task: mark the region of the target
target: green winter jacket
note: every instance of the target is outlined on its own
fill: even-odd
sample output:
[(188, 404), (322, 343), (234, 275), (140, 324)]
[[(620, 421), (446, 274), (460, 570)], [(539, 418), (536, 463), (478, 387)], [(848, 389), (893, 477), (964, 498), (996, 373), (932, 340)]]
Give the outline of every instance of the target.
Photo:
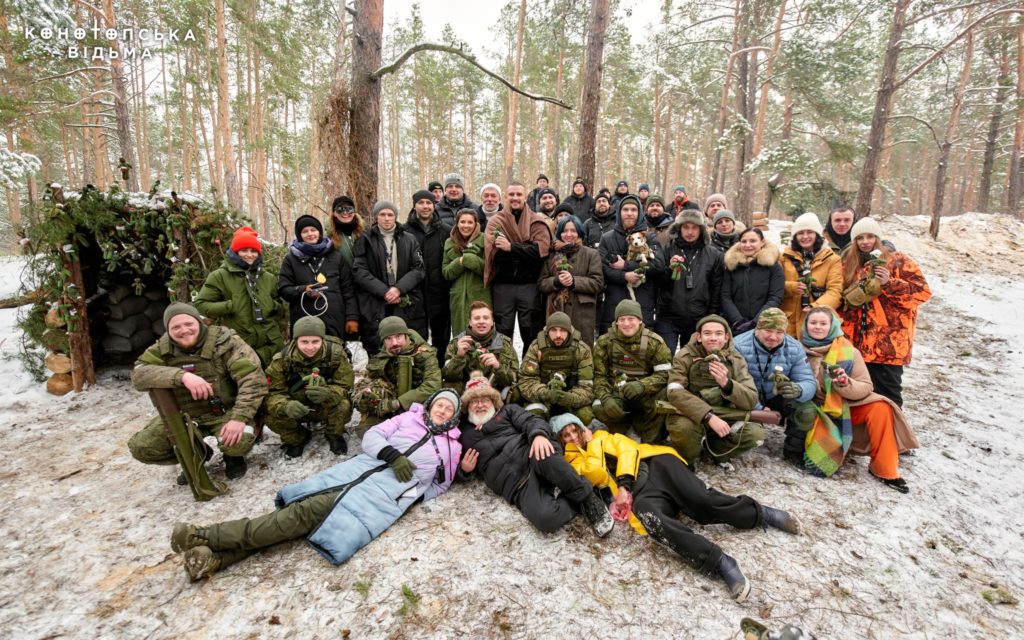
[(613, 324), (609, 330), (597, 340), (593, 354), (595, 395), (597, 399), (604, 400), (612, 396), (621, 397), (619, 381), (638, 381), (644, 384), (646, 395), (653, 396), (665, 388), (672, 365), (672, 354), (668, 347), (660, 336), (641, 324), (640, 330), (631, 337), (626, 337), (621, 334), (617, 326)]
[(566, 345), (559, 347), (552, 345), (544, 331), (540, 332), (535, 340), (530, 344), (520, 368), (518, 388), (523, 400), (527, 403), (536, 403), (547, 404), (545, 394), (549, 390), (548, 383), (556, 372), (564, 373), (568, 384), (565, 390), (569, 397), (562, 407), (574, 409), (590, 406), (594, 399), (594, 367), (591, 349), (581, 338), (579, 330), (574, 329)]
[(732, 386), (729, 394), (722, 391), (719, 403), (711, 404), (701, 395), (701, 390), (718, 386), (708, 371), (708, 364), (701, 359), (709, 354), (697, 340), (697, 333), (692, 337), (686, 346), (677, 352), (672, 362), (672, 367), (668, 377), (667, 397), (669, 401), (680, 414), (699, 424), (706, 414), (716, 408), (734, 408), (746, 411), (752, 410), (758, 402), (758, 393), (753, 379), (749, 373), (746, 360), (734, 347), (730, 332), (730, 339), (722, 350)]
[[(445, 386), (453, 388), (461, 392), (473, 371), (480, 371), (489, 377), (492, 376), (490, 383), (492, 387), (499, 390), (514, 385), (518, 379), (519, 359), (512, 341), (492, 327), (491, 334), (479, 339), (467, 330), (460, 333), (452, 338), (447, 347), (445, 357), (445, 364), (442, 370), (442, 376)], [(501, 368), (496, 370), (485, 367), (480, 363), (480, 356), (485, 352), (480, 349), (495, 353)], [(476, 344), (474, 349), (462, 356), (458, 356), (458, 342), (465, 334), (473, 337)]]
[(381, 379), (386, 380), (397, 386), (398, 382), (398, 362), (400, 357), (412, 357), (412, 382), (410, 390), (400, 395), (398, 399), (404, 410), (408, 410), (413, 403), (423, 403), (435, 392), (441, 388), (441, 374), (437, 360), (436, 349), (425, 342), (418, 332), (410, 329), (407, 334), (410, 339), (409, 343), (399, 356), (392, 356), (382, 347), (381, 351), (370, 358), (367, 367), (367, 377), (371, 379)]
[(464, 327), (468, 325), (470, 303), (477, 301), (483, 301), (490, 305), (492, 301), (490, 289), (484, 285), (483, 279), (484, 267), (484, 236), (481, 232), (467, 247), (465, 251), (460, 253), (450, 238), (445, 242), (442, 266), (442, 274), (451, 284), (450, 294), (451, 320), (451, 327)]
[(252, 299), (245, 281), (246, 272), (226, 257), (219, 268), (210, 273), (194, 301), (194, 305), (201, 314), (216, 321), (220, 325), (231, 328), (256, 351), (263, 367), (267, 367), (275, 354), (283, 348), (285, 341), (280, 327), (287, 319), (287, 304), (279, 298), (277, 283), (278, 275), (262, 269), (255, 285), (256, 298), (262, 310), (264, 323), (257, 323)]
[(270, 390), (266, 402), (269, 415), (279, 417), (284, 416), (284, 408), (290, 400), (296, 400), (311, 407), (316, 404), (308, 401), (305, 392), (306, 385), (302, 381), (303, 377), (310, 374), (314, 367), (319, 369), (319, 374), (323, 376), (330, 394), (327, 400), (319, 405), (336, 412), (348, 408), (354, 380), (353, 370), (345, 349), (344, 343), (332, 336), (328, 336), (318, 352), (312, 358), (307, 358), (297, 347), (294, 340), (282, 351), (276, 354), (266, 371), (270, 384)]
[[(154, 388), (172, 388), (182, 410), (194, 420), (205, 426), (237, 420), (250, 425), (268, 391), (267, 379), (254, 350), (231, 329), (217, 326), (207, 328), (196, 349), (189, 352), (182, 351), (166, 334), (140, 356), (132, 370), (131, 377), (134, 388), (141, 392)], [(213, 386), (215, 396), (221, 400), (224, 412), (218, 416), (218, 408), (207, 399), (194, 400), (186, 387), (182, 383), (182, 377), (187, 370), (203, 378)]]

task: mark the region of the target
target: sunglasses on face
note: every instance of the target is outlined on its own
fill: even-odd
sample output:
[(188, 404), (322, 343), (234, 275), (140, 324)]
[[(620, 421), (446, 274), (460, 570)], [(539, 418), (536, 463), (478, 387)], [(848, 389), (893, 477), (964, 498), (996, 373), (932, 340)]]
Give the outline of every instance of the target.
[(334, 209), (334, 213), (338, 214), (342, 214), (353, 213), (355, 210), (355, 208), (351, 206), (345, 206)]

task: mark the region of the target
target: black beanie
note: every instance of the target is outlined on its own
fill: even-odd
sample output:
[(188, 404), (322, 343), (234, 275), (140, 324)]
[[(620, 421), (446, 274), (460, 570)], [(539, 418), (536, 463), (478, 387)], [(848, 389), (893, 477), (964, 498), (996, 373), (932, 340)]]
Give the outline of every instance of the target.
[(559, 213), (563, 212), (573, 216), (575, 212), (569, 204), (565, 203), (560, 203), (562, 204), (557, 205), (552, 214), (552, 217), (557, 217)]
[(413, 195), (413, 205), (415, 206), (419, 201), (424, 199), (429, 200), (433, 203), (435, 202), (434, 194), (427, 190), (417, 190)]
[(302, 215), (296, 220), (294, 228), (296, 238), (301, 240), (301, 230), (311, 226), (317, 229), (322, 240), (324, 233), (324, 229), (322, 223), (315, 217), (308, 215)]

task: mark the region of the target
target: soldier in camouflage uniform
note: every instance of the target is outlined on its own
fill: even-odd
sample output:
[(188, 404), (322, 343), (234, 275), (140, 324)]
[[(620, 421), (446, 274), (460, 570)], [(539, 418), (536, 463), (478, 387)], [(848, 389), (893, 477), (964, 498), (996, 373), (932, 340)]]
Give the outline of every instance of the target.
[(760, 424), (743, 421), (744, 413), (754, 409), (758, 401), (758, 394), (744, 358), (734, 347), (728, 322), (720, 316), (710, 315), (701, 319), (687, 345), (676, 353), (668, 379), (667, 396), (677, 414), (667, 416), (666, 427), (672, 444), (692, 468), (705, 441), (708, 450), (716, 462), (724, 462), (762, 444), (766, 435)]
[(594, 369), (591, 349), (581, 338), (579, 331), (574, 329), (568, 315), (563, 312), (556, 312), (550, 316), (544, 329), (530, 345), (526, 352), (519, 374), (518, 391), (524, 408), (545, 418), (562, 413), (573, 413), (587, 425), (594, 418), (591, 407), (594, 397)]
[(344, 429), (353, 414), (350, 396), (353, 384), (353, 371), (342, 341), (332, 336), (327, 336), (324, 322), (317, 317), (307, 316), (296, 321), (293, 330), (293, 338), (283, 351), (275, 355), (267, 371), (271, 389), (266, 401), (267, 426), (280, 436), (287, 457), (300, 457), (311, 436), (308, 424), (318, 422), (324, 424), (324, 433), (333, 454), (347, 454), (348, 448)]
[(425, 342), (417, 331), (409, 329), (404, 319), (395, 315), (382, 319), (377, 329), (382, 350), (368, 360), (367, 379), (359, 385), (354, 395), (354, 401), (362, 416), (356, 428), (356, 435), (361, 439), (367, 429), (390, 417), (408, 410), (413, 403), (422, 403), (441, 387), (441, 374), (437, 361), (436, 349)]
[(491, 386), (500, 391), (515, 384), (518, 376), (519, 362), (518, 356), (511, 340), (496, 330), (493, 320), (493, 311), (486, 302), (476, 301), (471, 304), (469, 310), (469, 326), (453, 338), (446, 350), (444, 366), (441, 371), (443, 381), (446, 386), (462, 392), (473, 371), (479, 371), (489, 378)]
[[(198, 431), (204, 436), (215, 435), (224, 458), (227, 478), (234, 479), (244, 476), (247, 466), (244, 456), (252, 449), (255, 439), (251, 423), (267, 392), (267, 381), (256, 352), (231, 329), (219, 326), (205, 326), (196, 308), (184, 303), (173, 303), (166, 308), (163, 319), (168, 331), (137, 360), (131, 376), (133, 385), (139, 392), (155, 388), (171, 388), (183, 412), (196, 423)], [(133, 457), (146, 464), (176, 465), (177, 460), (161, 419), (157, 417), (130, 438), (128, 445)], [(208, 458), (213, 453), (205, 444), (201, 444)], [(178, 484), (185, 484), (182, 475)]]
[(620, 302), (615, 308), (615, 322), (608, 331), (598, 339), (593, 352), (594, 368), (594, 391), (596, 398), (593, 405), (594, 417), (606, 424), (610, 432), (626, 434), (632, 425), (644, 444), (658, 443), (662, 440), (665, 415), (657, 410), (657, 399), (665, 399), (665, 390), (673, 356), (661, 337), (643, 325), (641, 306), (637, 302), (627, 299)]

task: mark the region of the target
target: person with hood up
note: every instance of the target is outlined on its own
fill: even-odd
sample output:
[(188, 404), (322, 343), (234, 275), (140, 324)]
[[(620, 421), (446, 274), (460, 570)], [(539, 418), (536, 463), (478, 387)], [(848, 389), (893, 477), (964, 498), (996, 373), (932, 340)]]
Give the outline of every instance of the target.
[(604, 288), (604, 279), (600, 256), (598, 251), (584, 245), (580, 235), (583, 225), (575, 215), (566, 215), (557, 225), (555, 236), (557, 250), (545, 261), (538, 282), (538, 287), (547, 297), (546, 311), (547, 315), (560, 311), (565, 312), (570, 318), (573, 326), (579, 330), (582, 340), (589, 346), (593, 345), (597, 318), (597, 302)]
[(344, 261), (330, 238), (325, 236), (322, 224), (314, 216), (302, 215), (295, 221), (295, 237), (282, 263), (278, 279), (278, 289), (280, 296), (290, 304), (290, 335), (294, 336), (294, 324), (303, 317), (319, 317), (325, 324), (327, 334), (345, 341), (346, 335), (357, 334), (359, 313), (352, 276), (351, 266)]
[(491, 291), (484, 283), (484, 256), (485, 238), (481, 229), (478, 217), (470, 210), (464, 209), (457, 214), (456, 221), (444, 246), (444, 256), (441, 268), (442, 275), (451, 283), (450, 287), (449, 302), (451, 317), (451, 326), (456, 330), (461, 327), (465, 327), (469, 318), (469, 311), (473, 302), (481, 301), (491, 305)]
[(660, 246), (664, 246), (670, 241), (668, 229), (674, 220), (673, 216), (665, 211), (664, 206), (664, 199), (659, 195), (653, 194), (648, 196), (645, 204), (646, 210), (645, 217), (647, 224), (649, 230), (655, 233)]
[(449, 173), (444, 176), (444, 196), (436, 204), (436, 211), (442, 223), (450, 228), (454, 223), (455, 217), (458, 211), (465, 208), (473, 209), (477, 206), (466, 194), (462, 176), (456, 173)]
[(425, 277), (421, 285), (422, 298), (426, 307), (427, 325), (429, 329), (429, 341), (437, 350), (439, 358), (439, 366), (443, 366), (443, 355), (447, 347), (451, 334), (451, 309), (449, 303), (450, 283), (442, 273), (445, 243), (450, 237), (452, 225), (442, 222), (438, 214), (431, 194), (427, 190), (416, 191), (413, 197), (413, 208), (408, 214), (406, 227), (418, 242), (425, 271)]
[(694, 331), (698, 320), (707, 315), (716, 313), (720, 310), (723, 273), (722, 253), (712, 245), (700, 211), (688, 209), (677, 217), (668, 230), (669, 242), (663, 247), (662, 258), (665, 268), (659, 277), (657, 319), (653, 328), (665, 341), (670, 350), (674, 353), (680, 344), (685, 345)]
[(690, 210), (695, 210), (700, 212), (700, 206), (690, 199), (683, 185), (676, 185), (673, 190), (673, 200), (668, 207), (669, 213), (675, 218), (679, 216), (683, 211)]
[(762, 231), (757, 228), (750, 228), (743, 232), (738, 242), (726, 252), (723, 260), (724, 272), (721, 294), (722, 313), (729, 322), (734, 336), (753, 329), (757, 318), (763, 309), (780, 306), (784, 293), (784, 276), (782, 266), (779, 262), (780, 251), (773, 243), (765, 239)]
[(261, 241), (254, 229), (244, 225), (235, 232), (228, 253), (220, 266), (209, 274), (194, 301), (195, 306), (201, 314), (216, 321), (220, 325), (233, 329), (258, 354), (261, 366), (266, 367), (276, 353), (284, 347), (284, 340), (281, 328), (288, 309), (278, 294), (277, 275), (264, 269)]
[(598, 248), (603, 235), (612, 229), (616, 223), (616, 212), (612, 209), (607, 195), (598, 195), (594, 200), (594, 206), (590, 216), (584, 223), (584, 243), (592, 248)]
[(816, 214), (809, 212), (799, 216), (791, 226), (792, 237), (788, 246), (783, 249), (781, 261), (785, 278), (783, 303), (780, 307), (786, 314), (789, 321), (787, 331), (791, 336), (798, 338), (804, 315), (814, 306), (828, 306), (837, 309), (842, 302), (843, 282), (843, 272), (840, 257), (824, 242), (822, 226)]
[(312, 547), (333, 565), (340, 565), (381, 534), (418, 501), (430, 501), (447, 491), (455, 477), (462, 452), (459, 427), (461, 402), (454, 390), (441, 389), (420, 404), (414, 404), (406, 411), (373, 427), (363, 436), (361, 453), (303, 481), (283, 487), (275, 498), (276, 510), (254, 518), (245, 518), (203, 526), (181, 522), (174, 525), (171, 534), (171, 551), (184, 554), (183, 567), (191, 581), (198, 581), (275, 544), (304, 537)]
[(384, 200), (376, 202), (373, 212), (376, 223), (356, 242), (353, 273), (355, 282), (359, 288), (360, 326), (363, 344), (369, 354), (379, 351), (378, 326), (384, 318), (394, 316), (400, 317), (421, 336), (427, 333), (427, 318), (421, 285), (426, 275), (420, 248), (415, 236), (403, 225), (397, 223), (397, 206)]
[[(656, 304), (658, 280), (664, 269), (664, 259), (655, 233), (649, 231), (637, 197), (629, 194), (620, 201), (615, 217), (616, 225), (603, 235), (598, 250), (601, 256), (606, 286), (598, 334), (604, 334), (613, 323), (616, 305), (623, 300), (632, 299), (639, 303), (643, 309), (645, 326), (654, 326), (654, 312)], [(630, 257), (629, 236), (634, 233), (642, 233), (650, 252), (646, 265), (638, 258)]]
[(578, 177), (573, 181), (571, 193), (563, 202), (572, 208), (572, 213), (585, 224), (589, 219), (594, 208), (595, 201), (593, 197), (589, 194), (585, 180), (582, 177)]

